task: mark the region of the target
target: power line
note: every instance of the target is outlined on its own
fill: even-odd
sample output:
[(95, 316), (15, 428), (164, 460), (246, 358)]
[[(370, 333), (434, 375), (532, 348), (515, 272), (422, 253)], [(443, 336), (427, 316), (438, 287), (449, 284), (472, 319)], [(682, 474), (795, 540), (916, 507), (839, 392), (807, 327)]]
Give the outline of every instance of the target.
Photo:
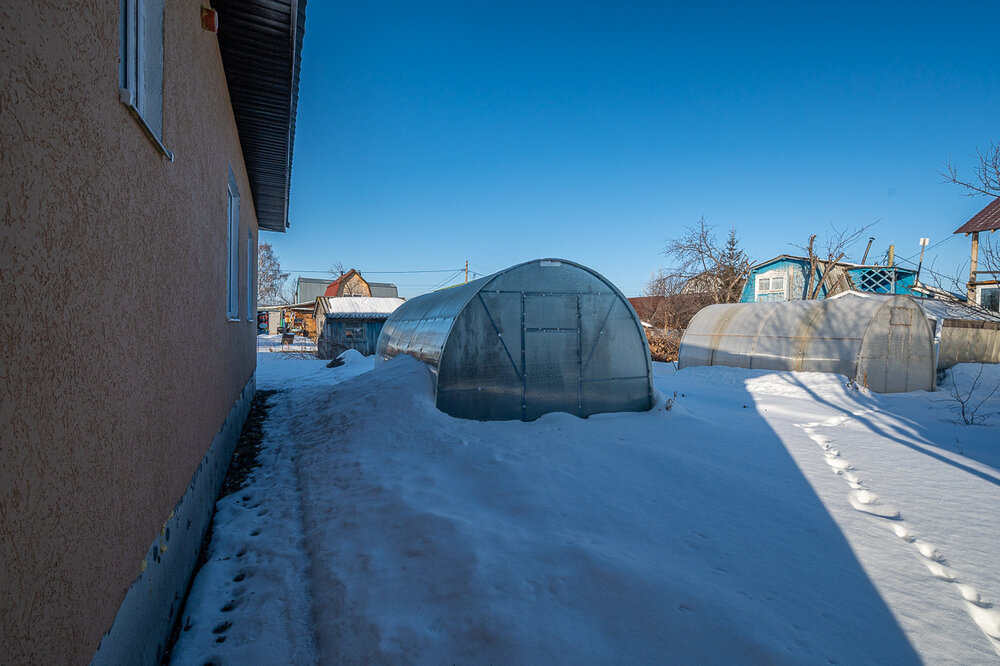
[[(925, 253), (944, 244), (955, 238), (954, 233), (943, 240), (936, 243), (926, 248)], [(912, 259), (920, 254), (919, 252), (904, 260), (912, 262)]]
[(452, 280), (464, 273), (464, 267), (454, 272), (443, 280), (432, 287), (424, 291), (421, 295), (433, 291), (446, 285)]
[[(367, 274), (406, 274), (429, 273), (448, 273), (453, 272), (457, 269), (439, 269), (435, 270), (420, 270), (398, 271), (372, 271), (366, 270), (357, 272)], [(293, 273), (331, 273), (330, 269), (322, 270), (311, 270), (289, 269), (283, 269), (283, 271)], [(464, 268), (456, 270), (464, 271)]]

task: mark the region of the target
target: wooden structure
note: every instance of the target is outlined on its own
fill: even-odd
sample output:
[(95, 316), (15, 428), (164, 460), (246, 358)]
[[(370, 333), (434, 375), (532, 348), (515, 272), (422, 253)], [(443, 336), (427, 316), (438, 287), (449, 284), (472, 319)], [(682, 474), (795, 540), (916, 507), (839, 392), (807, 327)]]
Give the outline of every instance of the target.
[[(995, 233), (1000, 227), (1000, 196), (990, 203), (954, 232), (964, 234), (971, 237), (970, 274), (967, 286), (967, 295), (970, 303), (975, 303), (994, 311), (1000, 310), (1000, 283), (998, 279), (1000, 271), (994, 270), (978, 271), (979, 255), (979, 239), (980, 233)], [(992, 269), (1000, 268), (994, 265)], [(991, 279), (984, 278), (989, 275)]]
[(364, 280), (360, 273), (354, 269), (350, 270), (331, 282), (323, 295), (326, 297), (361, 296), (371, 297), (372, 293), (371, 288), (368, 282)]
[(314, 302), (309, 302), (269, 306), (261, 306), (257, 309), (261, 312), (267, 312), (269, 319), (276, 316), (280, 319), (274, 332), (293, 333), (316, 341), (318, 331), (315, 317)]
[(820, 261), (811, 264), (809, 258), (784, 254), (751, 267), (740, 301), (745, 303), (824, 299), (845, 292), (854, 290), (871, 293), (906, 295), (913, 295), (917, 284), (915, 270), (893, 265), (891, 259), (888, 265), (867, 265), (841, 261), (834, 262)]
[(318, 324), (317, 355), (321, 358), (333, 358), (347, 349), (356, 349), (364, 355), (374, 354), (377, 341), (386, 320), (405, 301), (397, 298), (357, 297), (321, 297), (316, 299), (312, 319)]

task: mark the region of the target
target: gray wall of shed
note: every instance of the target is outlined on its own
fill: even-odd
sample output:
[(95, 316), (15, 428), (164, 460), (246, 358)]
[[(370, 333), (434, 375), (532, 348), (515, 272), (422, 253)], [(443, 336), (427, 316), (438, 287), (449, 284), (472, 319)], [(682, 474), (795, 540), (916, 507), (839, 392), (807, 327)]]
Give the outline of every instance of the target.
[(946, 369), (960, 363), (1000, 363), (1000, 324), (992, 322), (977, 322), (961, 320), (945, 320), (942, 327), (937, 366), (938, 369)]

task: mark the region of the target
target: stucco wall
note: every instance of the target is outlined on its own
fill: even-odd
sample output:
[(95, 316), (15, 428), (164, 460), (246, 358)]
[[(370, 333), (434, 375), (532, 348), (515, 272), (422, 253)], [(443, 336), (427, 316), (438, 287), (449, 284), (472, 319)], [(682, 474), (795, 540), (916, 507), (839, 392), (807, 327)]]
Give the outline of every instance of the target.
[[(256, 239), (256, 222), (215, 35), (200, 29), (200, 1), (172, 0), (166, 3), (163, 126), (163, 142), (176, 155), (173, 164), (162, 156), (118, 97), (118, 1), (0, 5), (0, 248), (3, 360), (0, 364), (0, 662), (85, 663), (90, 659), (141, 565), (145, 552), (164, 524), (254, 368), (254, 322), (246, 321), (246, 236), (248, 225)], [(231, 163), (241, 192), (240, 323), (226, 321), (226, 185)]]

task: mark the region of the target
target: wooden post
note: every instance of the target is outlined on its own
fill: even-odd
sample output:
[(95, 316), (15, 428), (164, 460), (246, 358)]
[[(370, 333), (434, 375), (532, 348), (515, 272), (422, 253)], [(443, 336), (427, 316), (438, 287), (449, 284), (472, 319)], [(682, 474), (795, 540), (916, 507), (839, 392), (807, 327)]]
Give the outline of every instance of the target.
[(814, 276), (817, 265), (817, 259), (813, 248), (816, 235), (810, 235), (807, 251), (809, 256), (809, 273), (806, 285), (806, 289), (804, 298), (807, 300), (814, 298), (812, 295), (812, 286), (815, 278)]
[(971, 256), (970, 267), (970, 278), (967, 287), (967, 295), (969, 303), (975, 303), (976, 291), (976, 273), (978, 266), (979, 240), (979, 232), (972, 232)]
[(833, 262), (825, 265), (822, 273), (821, 278), (812, 294), (811, 299), (816, 299), (818, 296), (821, 289), (824, 285), (831, 271), (845, 255), (842, 251)]

